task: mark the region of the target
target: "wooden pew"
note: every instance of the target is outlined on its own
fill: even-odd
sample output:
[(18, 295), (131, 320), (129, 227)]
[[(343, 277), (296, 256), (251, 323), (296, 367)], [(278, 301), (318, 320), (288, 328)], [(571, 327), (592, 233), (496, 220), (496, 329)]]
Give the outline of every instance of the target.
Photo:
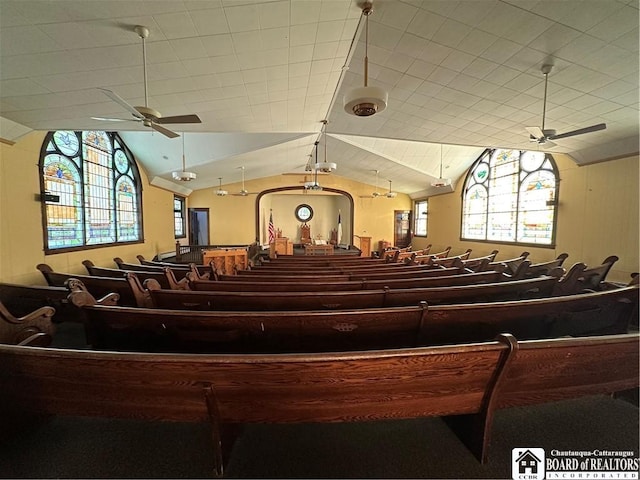
[(556, 277), (546, 276), (535, 279), (457, 286), (394, 289), (386, 288), (351, 291), (291, 291), (288, 284), (279, 291), (248, 290), (255, 287), (248, 285), (246, 290), (228, 291), (195, 291), (181, 292), (161, 288), (153, 282), (145, 282), (146, 292), (155, 308), (206, 310), (263, 310), (267, 311), (282, 310), (348, 309), (412, 305), (427, 301), (430, 305), (448, 303), (465, 303), (551, 297), (557, 292), (570, 293)]
[(494, 416), (500, 408), (630, 389), (638, 386), (638, 335), (538, 341), (517, 341), (512, 335), (501, 335), (497, 341), (469, 344), (383, 351), (274, 355), (201, 355), (101, 352), (0, 345), (0, 407), (5, 414), (23, 423), (29, 415), (59, 415), (92, 416), (187, 422), (207, 422), (211, 427), (214, 476), (221, 477), (232, 450), (236, 429), (228, 428), (238, 424), (365, 421), (436, 416), (449, 418), (454, 431), (482, 463), (488, 458)]
[[(68, 301), (69, 290), (65, 287), (57, 287), (37, 285), (24, 285), (4, 283), (0, 283), (0, 303), (1, 301), (9, 312), (18, 317), (26, 315), (42, 307), (53, 307), (55, 311), (52, 321), (55, 323), (68, 322), (82, 322), (82, 311)], [(114, 305), (118, 303), (113, 302)]]
[(375, 269), (391, 268), (401, 266), (397, 264), (382, 263), (378, 261), (374, 263), (365, 263), (359, 262), (355, 263), (347, 262), (329, 262), (321, 264), (319, 263), (308, 263), (288, 262), (272, 263), (270, 262), (257, 265), (251, 268), (250, 271), (293, 270), (291, 271), (308, 270), (320, 270), (360, 269), (364, 269), (368, 268)]
[(276, 265), (282, 266), (287, 265), (311, 265), (324, 266), (332, 264), (348, 264), (357, 265), (378, 264), (382, 264), (386, 263), (383, 259), (379, 259), (367, 257), (361, 257), (346, 255), (328, 255), (323, 257), (315, 256), (282, 256), (275, 258), (266, 259), (260, 263), (257, 267)]
[(207, 423), (211, 426), (214, 476), (221, 477), (234, 440), (225, 427), (236, 424), (369, 421), (396, 418), (410, 418), (481, 412), (503, 364), (507, 347), (499, 342), (481, 344), (388, 351), (321, 354), (238, 356), (234, 355), (161, 355), (136, 353), (92, 352), (0, 345), (0, 404), (4, 412), (20, 412), (13, 417), (24, 419), (29, 414), (90, 416)]
[(245, 281), (267, 280), (271, 279), (275, 281), (282, 280), (291, 280), (308, 278), (320, 281), (359, 280), (366, 278), (373, 279), (413, 278), (434, 277), (446, 275), (454, 275), (458, 273), (467, 273), (461, 265), (453, 267), (440, 269), (428, 268), (418, 265), (406, 265), (401, 268), (393, 268), (357, 269), (343, 268), (328, 270), (248, 270), (241, 270), (248, 273), (233, 275), (218, 275), (218, 280)]
[(307, 283), (323, 283), (341, 281), (370, 280), (385, 280), (419, 278), (453, 275), (462, 273), (466, 273), (463, 268), (457, 267), (437, 269), (429, 269), (423, 268), (407, 270), (394, 270), (386, 272), (373, 271), (361, 272), (346, 272), (342, 274), (296, 273), (289, 272), (283, 273), (263, 274), (254, 270), (252, 274), (240, 275), (219, 275), (217, 280), (224, 281), (255, 282), (260, 282), (297, 281)]
[(618, 260), (618, 256), (610, 256), (603, 260), (601, 265), (595, 267), (587, 268), (579, 279), (578, 281), (583, 289), (596, 290), (601, 290), (607, 286), (604, 284), (607, 275), (614, 263)]
[(465, 267), (473, 271), (484, 271), (481, 269), (492, 269), (496, 265), (502, 264), (506, 266), (505, 273), (514, 274), (516, 270), (522, 262), (526, 260), (530, 253), (528, 251), (524, 251), (517, 257), (500, 261), (495, 260), (486, 264), (481, 263), (480, 265), (469, 265), (465, 264)]
[[(467, 249), (464, 253), (456, 256), (444, 257), (439, 258), (437, 257), (431, 257), (427, 262), (422, 262), (432, 268), (448, 268), (454, 265), (456, 262), (469, 259), (472, 249)], [(493, 256), (498, 253), (495, 249), (494, 251), (495, 253)], [(482, 261), (482, 259), (479, 260)]]
[(278, 267), (268, 266), (247, 270), (238, 271), (238, 275), (287, 274), (285, 275), (302, 274), (308, 274), (312, 273), (316, 275), (333, 274), (371, 273), (420, 271), (429, 269), (425, 266), (415, 265), (408, 265), (400, 263), (390, 263), (388, 264), (366, 265), (365, 266), (345, 265), (317, 266), (302, 267), (298, 266)]
[(52, 318), (55, 312), (54, 308), (49, 306), (41, 307), (20, 317), (16, 317), (8, 310), (4, 304), (0, 300), (0, 344), (45, 346), (50, 345), (56, 328), (52, 322)]
[(430, 259), (443, 258), (447, 258), (449, 255), (452, 247), (448, 246), (446, 249), (441, 252), (435, 253), (431, 253), (424, 255), (417, 255), (409, 260), (407, 263), (416, 264), (426, 264)]
[(195, 264), (191, 264), (185, 265), (181, 264), (175, 267), (163, 267), (129, 263), (125, 262), (119, 257), (115, 257), (114, 261), (119, 269), (137, 272), (149, 272), (164, 273), (167, 268), (170, 268), (178, 281), (182, 280), (190, 272), (202, 279), (207, 279), (214, 276), (215, 272), (211, 266), (206, 267), (198, 266)]
[(190, 263), (187, 264), (183, 263), (167, 262), (147, 260), (141, 254), (136, 256), (141, 265), (164, 268), (175, 269), (181, 272), (185, 267), (192, 272), (196, 271), (203, 279), (210, 277), (214, 270), (211, 264), (206, 265), (202, 264)]
[[(531, 405), (601, 394), (612, 394), (638, 388), (640, 381), (639, 334), (632, 334), (577, 338), (563, 338), (542, 340), (518, 341), (508, 336), (501, 337), (511, 344), (502, 374), (497, 381), (485, 415), (464, 415), (447, 417), (443, 419), (454, 432), (467, 433), (474, 424), (476, 430), (486, 432), (483, 436), (464, 436), (460, 437), (469, 449), (484, 463), (487, 459), (490, 448), (492, 423), (495, 415), (505, 408)], [(526, 445), (527, 437), (524, 431), (523, 440)]]
[[(638, 305), (638, 289), (636, 285), (607, 291), (548, 298), (480, 303), (465, 303), (429, 306), (424, 301), (417, 306), (337, 309), (332, 305), (306, 311), (313, 295), (305, 298), (299, 310), (292, 310), (286, 302), (283, 310), (260, 308), (254, 311), (240, 310), (240, 305), (220, 311), (133, 308), (96, 305), (90, 294), (81, 288), (75, 288), (69, 298), (86, 312), (87, 342), (99, 348), (170, 351), (218, 351), (253, 352), (309, 351), (351, 349), (392, 348), (488, 340), (501, 332), (510, 331), (525, 339), (625, 333)], [(203, 308), (198, 302), (198, 292), (163, 291), (164, 296), (174, 296), (193, 297), (195, 308)], [(220, 302), (229, 302), (228, 297), (241, 297), (241, 293), (218, 297)], [(380, 291), (379, 298), (383, 302), (385, 293)], [(245, 306), (250, 299), (244, 298)]]
[[(155, 279), (163, 288), (179, 290), (186, 290), (190, 289), (188, 280), (186, 276), (178, 281), (173, 270), (169, 268), (164, 268), (163, 271), (136, 271), (135, 273), (141, 283), (149, 279)], [(125, 278), (127, 272), (132, 270), (118, 269), (114, 269), (95, 266), (89, 259), (82, 262), (90, 276), (117, 278)]]
[(36, 268), (42, 273), (49, 286), (64, 287), (68, 280), (74, 278), (80, 280), (94, 297), (100, 298), (116, 292), (119, 296), (118, 304), (126, 306), (149, 306), (148, 297), (145, 296), (144, 289), (137, 276), (132, 272), (128, 272), (125, 278), (102, 277), (56, 272), (47, 264), (38, 264)]
[(523, 278), (534, 277), (543, 274), (547, 274), (551, 270), (557, 267), (561, 267), (568, 256), (568, 253), (561, 253), (557, 258), (551, 261), (538, 263), (534, 264), (530, 264), (527, 269), (523, 273)]
[(433, 264), (441, 268), (449, 268), (453, 266), (459, 266), (469, 273), (479, 271), (485, 271), (489, 269), (489, 264), (493, 262), (499, 251), (494, 249), (491, 253), (485, 256), (465, 259), (461, 258), (455, 259), (451, 261), (449, 267), (438, 260), (434, 260)]
[(320, 292), (327, 291), (347, 291), (371, 289), (381, 289), (387, 287), (393, 289), (465, 285), (496, 282), (511, 280), (511, 278), (498, 271), (486, 271), (486, 272), (427, 277), (386, 279), (369, 279), (328, 282), (310, 282), (306, 283), (300, 280), (280, 281), (245, 282), (241, 281), (217, 281), (201, 280), (190, 278), (190, 289), (196, 291), (242, 291), (273, 292), (277, 291), (288, 292), (296, 292), (312, 290)]

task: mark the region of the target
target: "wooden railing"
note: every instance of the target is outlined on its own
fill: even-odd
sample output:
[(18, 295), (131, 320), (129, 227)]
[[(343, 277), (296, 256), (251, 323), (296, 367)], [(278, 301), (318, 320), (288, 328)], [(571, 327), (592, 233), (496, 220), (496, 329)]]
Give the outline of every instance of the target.
[(220, 249), (226, 249), (243, 248), (248, 250), (248, 257), (251, 261), (259, 252), (258, 244), (244, 245), (182, 245), (178, 242), (176, 242), (175, 257), (175, 261), (179, 263), (192, 263), (201, 264), (203, 261), (203, 252), (207, 250)]

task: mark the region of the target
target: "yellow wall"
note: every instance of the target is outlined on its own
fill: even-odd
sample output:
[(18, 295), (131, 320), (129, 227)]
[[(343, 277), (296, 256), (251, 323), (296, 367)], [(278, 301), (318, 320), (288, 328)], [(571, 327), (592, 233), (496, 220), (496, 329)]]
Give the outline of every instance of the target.
[[(194, 191), (188, 198), (188, 208), (210, 208), (210, 242), (215, 245), (234, 244), (247, 244), (255, 241), (256, 194), (242, 197), (230, 195), (242, 188), (240, 183), (222, 185), (231, 194), (221, 197), (215, 195), (216, 188)], [(302, 183), (305, 176), (281, 175), (246, 182), (244, 187), (251, 192), (258, 192), (268, 189), (290, 186), (300, 186), (300, 192), (293, 192), (291, 200), (285, 199), (283, 193), (278, 200), (264, 200), (260, 207), (260, 223), (263, 227), (267, 224), (269, 207), (273, 208), (275, 226), (282, 229), (284, 236), (290, 236), (295, 243), (299, 238), (299, 224), (294, 216), (294, 208), (306, 198), (305, 203), (313, 204), (317, 202), (318, 207), (313, 220), (309, 223), (312, 229), (311, 233), (314, 238), (319, 234), (327, 240), (330, 230), (337, 226), (337, 206), (323, 207), (320, 198), (322, 194), (311, 192), (302, 196)], [(393, 240), (394, 210), (411, 210), (412, 202), (407, 195), (400, 194), (395, 198), (360, 198), (369, 195), (374, 190), (374, 186), (353, 181), (334, 174), (320, 177), (319, 182), (322, 186), (349, 192), (354, 199), (354, 236), (372, 236), (372, 248), (376, 248), (379, 240)], [(349, 219), (343, 217), (343, 243), (348, 243), (351, 233), (348, 229)], [(322, 217), (321, 208), (332, 208), (330, 218)], [(339, 203), (338, 209), (345, 213), (343, 200), (334, 200)], [(353, 244), (358, 245), (358, 241), (355, 237)], [(259, 242), (265, 243), (262, 237)]]
[[(462, 179), (454, 193), (429, 198), (429, 234), (427, 238), (414, 238), (413, 246), (418, 249), (431, 242), (435, 251), (450, 244), (453, 253), (459, 253), (469, 248), (473, 249), (473, 256), (485, 255), (495, 248), (500, 251), (498, 259), (516, 256), (526, 249), (531, 252), (531, 259), (536, 262), (549, 260), (564, 252), (570, 253), (567, 266), (580, 261), (593, 265), (599, 264), (605, 257), (614, 254), (620, 257), (609, 278), (620, 281), (627, 281), (631, 272), (639, 271), (639, 177), (638, 156), (579, 168), (566, 156), (556, 155), (561, 181), (559, 195), (557, 245), (555, 249), (500, 245), (459, 241)], [(39, 263), (48, 263), (55, 270), (74, 273), (85, 273), (81, 261), (88, 258), (100, 266), (114, 267), (113, 258), (118, 256), (127, 261), (134, 261), (139, 253), (150, 259), (157, 253), (172, 251), (175, 247), (173, 232), (173, 193), (149, 185), (146, 173), (142, 171), (145, 243), (126, 246), (99, 248), (64, 254), (44, 255), (40, 204), (34, 197), (39, 191), (38, 161), (44, 132), (32, 132), (12, 146), (0, 144), (0, 282), (43, 284), (43, 279), (35, 267)], [(210, 240), (212, 244), (248, 244), (255, 241), (255, 195), (217, 197), (212, 188), (193, 192), (187, 200), (187, 207), (204, 207), (210, 209)], [(333, 174), (319, 178), (323, 186), (348, 191), (354, 198), (354, 236), (371, 236), (373, 250), (380, 240), (393, 241), (394, 210), (410, 210), (413, 204), (407, 195), (398, 195), (396, 199), (366, 198), (374, 189), (371, 185), (355, 182)], [(303, 177), (282, 175), (246, 182), (247, 191), (255, 192), (278, 187), (298, 185)], [(275, 209), (273, 222), (287, 234), (296, 226), (292, 206), (286, 205), (284, 214), (289, 219), (279, 220)], [(320, 234), (326, 239), (330, 229), (335, 227), (332, 219), (323, 222), (315, 218), (317, 228), (312, 227), (312, 236)], [(241, 183), (223, 185), (231, 193), (240, 191)], [(350, 220), (343, 218), (343, 231)]]
[(466, 241), (460, 241), (461, 205), (461, 196), (464, 178), (459, 181), (455, 192), (429, 198), (428, 238), (413, 238), (414, 248), (421, 248), (432, 242), (434, 252), (451, 244), (453, 253), (460, 253), (471, 247), (473, 256), (480, 256), (490, 253), (494, 248), (500, 251), (497, 260), (514, 257), (527, 249), (533, 262), (541, 262), (553, 259), (559, 254), (565, 252), (569, 254), (564, 267), (568, 267), (580, 261), (590, 266), (599, 265), (607, 256), (614, 255), (620, 257), (607, 278), (616, 281), (627, 282), (631, 273), (640, 271), (639, 248), (639, 160), (638, 156), (580, 167), (567, 156), (554, 154), (560, 175), (557, 236), (555, 248), (527, 247)]
[(45, 255), (44, 250), (40, 201), (35, 201), (35, 195), (40, 192), (38, 166), (41, 145), (45, 136), (45, 132), (32, 132), (12, 146), (0, 143), (0, 282), (31, 284), (44, 284), (44, 278), (35, 268), (38, 263), (48, 263), (55, 271), (86, 274), (82, 261), (88, 259), (100, 266), (115, 267), (113, 257), (120, 257), (127, 261), (136, 261), (136, 255), (140, 254), (150, 259), (157, 253), (175, 249), (173, 226), (173, 194), (149, 185), (147, 177), (142, 170), (143, 197), (144, 243), (131, 245), (90, 249), (77, 252)]

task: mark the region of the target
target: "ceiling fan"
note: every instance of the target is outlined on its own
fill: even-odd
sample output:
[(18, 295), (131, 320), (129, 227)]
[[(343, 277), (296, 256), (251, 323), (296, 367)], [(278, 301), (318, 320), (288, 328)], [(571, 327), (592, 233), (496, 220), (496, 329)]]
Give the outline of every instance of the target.
[(238, 196), (247, 196), (251, 194), (257, 194), (254, 192), (248, 192), (245, 188), (245, 168), (246, 167), (243, 166), (239, 167), (242, 171), (242, 188), (238, 193), (234, 193), (231, 195)]
[(547, 93), (548, 75), (554, 65), (549, 64), (545, 64), (540, 68), (545, 77), (542, 122), (541, 127), (524, 127), (530, 134), (530, 141), (549, 147), (556, 146), (551, 140), (561, 139), (606, 129), (606, 124), (602, 123), (579, 129), (559, 134), (557, 134), (555, 129), (545, 129), (546, 102), (547, 98)]
[(92, 119), (104, 121), (133, 121), (140, 122), (145, 126), (157, 131), (170, 138), (174, 138), (180, 135), (162, 126), (162, 124), (178, 124), (201, 123), (200, 118), (194, 114), (171, 116), (167, 116), (163, 117), (158, 111), (148, 106), (147, 78), (146, 57), (146, 47), (145, 40), (149, 35), (149, 28), (139, 25), (134, 27), (134, 30), (142, 40), (143, 60), (144, 88), (145, 106), (132, 106), (116, 93), (110, 90), (103, 88), (98, 88), (107, 96), (130, 112), (134, 118), (130, 119), (96, 117), (92, 117)]
[(379, 193), (378, 190), (379, 170), (373, 170), (374, 173), (375, 171), (376, 179), (376, 188), (372, 194), (368, 195), (363, 195), (359, 197), (361, 198), (376, 198), (383, 195), (384, 194)]

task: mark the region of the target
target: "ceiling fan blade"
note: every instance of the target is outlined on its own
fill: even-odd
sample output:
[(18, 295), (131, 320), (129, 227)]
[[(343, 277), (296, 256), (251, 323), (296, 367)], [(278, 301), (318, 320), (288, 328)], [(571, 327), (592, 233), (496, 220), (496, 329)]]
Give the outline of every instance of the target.
[(152, 129), (153, 129), (161, 133), (169, 138), (175, 138), (180, 136), (176, 133), (166, 128), (156, 124), (157, 123), (153, 122), (150, 125)]
[(188, 115), (182, 115), (161, 117), (154, 121), (161, 124), (175, 124), (198, 123), (202, 123), (200, 118), (194, 114)]
[(548, 138), (553, 140), (558, 139), (579, 135), (593, 132), (606, 129), (606, 123), (602, 123), (600, 124), (594, 125), (580, 129), (560, 134), (554, 135), (549, 136)]
[(115, 118), (95, 117), (90, 117), (91, 119), (96, 120), (102, 121), (119, 122), (139, 121), (141, 120), (137, 119), (131, 119)]
[(119, 104), (131, 113), (135, 117), (141, 120), (145, 117), (132, 106), (123, 99), (116, 93), (110, 90), (98, 87), (102, 92), (114, 101)]
[(538, 139), (544, 137), (544, 133), (540, 127), (525, 127), (526, 131), (535, 139)]

